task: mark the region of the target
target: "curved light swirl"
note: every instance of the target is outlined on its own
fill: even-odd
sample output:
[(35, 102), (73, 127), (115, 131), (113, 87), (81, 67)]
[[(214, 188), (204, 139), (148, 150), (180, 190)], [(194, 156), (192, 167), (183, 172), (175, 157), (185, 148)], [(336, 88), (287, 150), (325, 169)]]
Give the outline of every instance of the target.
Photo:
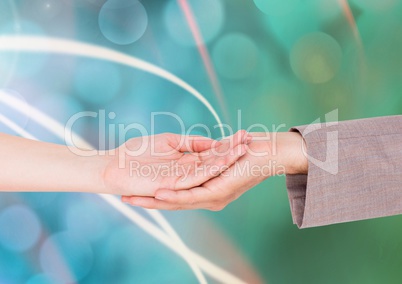
[[(208, 260), (200, 255), (194, 252), (181, 241), (176, 233), (170, 237), (164, 232), (115, 197), (110, 195), (102, 194), (98, 194), (102, 199), (131, 221), (136, 224), (149, 234), (155, 238), (182, 257), (186, 261), (187, 261), (201, 283), (203, 283), (203, 277), (199, 279), (198, 267), (215, 279), (223, 283), (231, 283), (238, 284), (246, 283), (233, 275), (212, 263)], [(30, 118), (48, 130), (59, 138), (64, 139), (66, 130), (68, 136), (72, 137), (75, 142), (79, 141), (80, 147), (89, 148), (93, 148), (90, 144), (76, 134), (67, 130), (57, 121), (31, 106), (24, 103), (19, 99), (13, 97), (5, 92), (0, 90), (0, 102), (1, 102), (18, 111), (29, 115)], [(4, 116), (0, 114), (0, 121), (24, 137), (31, 139), (37, 140), (35, 137)], [(166, 230), (171, 234), (173, 230), (161, 214), (155, 218), (156, 211), (151, 216)], [(159, 222), (164, 219), (164, 222)]]
[(157, 66), (132, 56), (116, 51), (110, 49), (89, 44), (65, 39), (31, 36), (0, 36), (0, 51), (6, 51), (43, 52), (63, 54), (79, 56), (104, 60), (135, 68), (162, 78), (180, 87), (188, 92), (196, 98), (209, 110), (220, 127), (219, 126), (223, 138), (225, 135), (221, 119), (213, 107), (205, 97), (189, 84), (173, 74)]
[[(28, 105), (24, 104), (21, 100), (12, 97), (8, 94), (0, 90), (0, 102), (2, 102), (18, 111), (29, 114), (32, 119), (47, 129), (53, 134), (62, 140), (64, 139), (63, 131), (64, 127), (59, 123), (40, 111)], [(190, 267), (199, 281), (200, 284), (206, 284), (205, 278), (200, 269), (188, 252), (188, 248), (159, 211), (151, 212), (151, 210), (146, 210), (167, 233), (179, 248), (183, 250), (182, 256), (188, 263)], [(0, 121), (14, 131), (23, 137), (26, 138), (39, 141), (40, 140), (0, 113)], [(120, 202), (116, 203), (114, 199), (116, 198), (100, 194), (101, 197), (108, 203), (124, 215), (127, 215), (125, 210), (123, 212), (119, 205)], [(67, 135), (76, 139), (79, 138), (80, 147), (93, 148), (89, 143), (68, 129), (64, 129)], [(138, 220), (138, 218), (126, 216), (131, 220)], [(135, 221), (133, 222), (137, 223), (139, 222)]]

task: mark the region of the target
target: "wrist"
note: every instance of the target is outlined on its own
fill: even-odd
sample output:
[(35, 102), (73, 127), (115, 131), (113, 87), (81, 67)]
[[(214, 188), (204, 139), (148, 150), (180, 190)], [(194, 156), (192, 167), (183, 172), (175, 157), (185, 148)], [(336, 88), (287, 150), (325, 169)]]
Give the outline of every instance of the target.
[(278, 133), (260, 132), (255, 132), (250, 134), (253, 136), (252, 143), (248, 145), (248, 154), (249, 159), (252, 163), (252, 166), (259, 168), (261, 172), (261, 176), (265, 179), (277, 175), (281, 175), (285, 174), (285, 165), (281, 154), (282, 151), (278, 152), (278, 141), (282, 140), (282, 136), (278, 139)]
[(254, 136), (253, 141), (255, 145), (250, 145), (253, 149), (258, 149), (258, 153), (264, 153), (264, 164), (267, 164), (271, 166), (270, 175), (297, 174), (307, 174), (308, 168), (308, 162), (305, 154), (306, 152), (306, 145), (302, 136), (296, 132), (273, 132), (271, 133), (251, 133)]
[(303, 137), (297, 132), (284, 132), (282, 133), (277, 133), (279, 137), (278, 140), (278, 153), (283, 164), (285, 168), (285, 173), (289, 175), (298, 174), (308, 174), (308, 161), (306, 155), (307, 151), (306, 144)]
[(68, 191), (74, 191), (90, 193), (106, 193), (111, 194), (110, 190), (105, 186), (103, 176), (107, 163), (106, 157), (98, 155), (87, 157), (76, 156), (74, 160), (76, 169), (75, 173), (77, 182), (76, 182), (74, 187), (69, 188)]
[(96, 193), (112, 194), (116, 194), (120, 195), (120, 191), (116, 190), (116, 185), (119, 181), (116, 174), (119, 170), (117, 163), (115, 163), (117, 152), (110, 153), (110, 151), (106, 151), (94, 157), (93, 164), (93, 170), (97, 187)]

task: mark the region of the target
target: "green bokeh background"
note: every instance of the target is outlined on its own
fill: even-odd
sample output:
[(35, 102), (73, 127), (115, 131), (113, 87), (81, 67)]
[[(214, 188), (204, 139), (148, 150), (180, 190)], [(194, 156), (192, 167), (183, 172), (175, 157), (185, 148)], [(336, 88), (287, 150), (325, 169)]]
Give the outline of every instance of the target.
[[(25, 22), (17, 31), (22, 34), (36, 34), (39, 26), (42, 35), (68, 38), (110, 48), (138, 57), (168, 70), (192, 85), (208, 99), (223, 118), (228, 113), (225, 119), (234, 129), (247, 128), (255, 124), (263, 124), (271, 131), (280, 126), (280, 131), (285, 131), (292, 126), (307, 124), (319, 118), (323, 121), (326, 113), (337, 109), (340, 120), (402, 114), (402, 2), (397, 0), (375, 1), (352, 0), (348, 1), (326, 0), (255, 0), (189, 1), (202, 33), (207, 39), (206, 46), (223, 93), (224, 105), (219, 103), (201, 57), (181, 13), (170, 15), (167, 11), (180, 11), (176, 1), (149, 0), (141, 1), (147, 13), (147, 29), (140, 39), (130, 44), (120, 45), (109, 41), (99, 28), (98, 15), (105, 2), (100, 0), (64, 1), (30, 1), (17, 0), (13, 5), (6, 1), (0, 3), (0, 33), (18, 33), (12, 27), (15, 21)], [(255, 187), (220, 212), (196, 212), (220, 228), (226, 238), (233, 243), (266, 283), (335, 283), (402, 283), (402, 216), (397, 216), (300, 230), (292, 224), (284, 177), (274, 177)], [(216, 123), (208, 111), (196, 100), (177, 87), (154, 76), (120, 66), (94, 68), (109, 70), (116, 69), (115, 74), (104, 73), (79, 66), (95, 64), (96, 60), (63, 57), (53, 57), (37, 69), (31, 68), (43, 59), (38, 55), (24, 55), (10, 76), (11, 56), (2, 54), (0, 58), (1, 87), (15, 90), (31, 104), (40, 108), (63, 123), (69, 115), (80, 110), (105, 110), (116, 112), (118, 121), (124, 123), (138, 122), (150, 127), (149, 116), (152, 111), (171, 111), (183, 118), (187, 127), (198, 122), (210, 126), (214, 138), (220, 133), (212, 128)], [(60, 205), (64, 197), (57, 197), (56, 205), (36, 210), (31, 196), (10, 194), (2, 203), (2, 208), (21, 202), (34, 208), (51, 234), (63, 229), (57, 216), (63, 215)], [(150, 272), (119, 279), (116, 283), (191, 283), (195, 281), (182, 263), (181, 269), (167, 278)], [(107, 253), (125, 249), (102, 245), (112, 235), (112, 231), (94, 245), (94, 251), (107, 250), (102, 255), (95, 254), (98, 260), (82, 283), (102, 283), (102, 279), (113, 279), (118, 273), (102, 274), (102, 261), (108, 257)], [(1, 248), (2, 259), (13, 258), (0, 273), (7, 283), (22, 283), (38, 270), (36, 265), (21, 272), (10, 272), (14, 264), (19, 262), (14, 253)], [(184, 235), (192, 213), (180, 212), (166, 213)], [(162, 258), (145, 258), (154, 271), (168, 264), (173, 257), (158, 246)], [(88, 121), (78, 131), (92, 143), (98, 144), (96, 123)], [(101, 86), (102, 82), (97, 76), (106, 80), (117, 76), (118, 91), (110, 95), (101, 93), (110, 85)], [(151, 240), (134, 231), (126, 235), (138, 236), (146, 246), (142, 254), (158, 255)], [(156, 132), (180, 132), (175, 122), (167, 119), (158, 123)], [(61, 143), (29, 122), (25, 127), (44, 140)], [(116, 217), (105, 221), (111, 227), (129, 225)], [(51, 17), (43, 6), (47, 3), (60, 10)], [(340, 3), (347, 3), (355, 19), (352, 23), (345, 13), (345, 7)], [(211, 11), (211, 2), (218, 2), (221, 12)], [(208, 234), (208, 227), (200, 227), (198, 234)], [(177, 22), (170, 31), (168, 23), (174, 18)], [(237, 124), (241, 110), (241, 127)], [(218, 243), (203, 244), (220, 247)], [(139, 133), (129, 133), (132, 138)]]

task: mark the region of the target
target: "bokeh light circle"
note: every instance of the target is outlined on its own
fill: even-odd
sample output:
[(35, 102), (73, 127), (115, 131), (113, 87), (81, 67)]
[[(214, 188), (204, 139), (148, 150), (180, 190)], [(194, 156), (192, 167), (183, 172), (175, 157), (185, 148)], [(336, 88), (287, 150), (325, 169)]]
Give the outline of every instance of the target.
[(125, 45), (133, 43), (142, 37), (146, 30), (148, 23), (148, 17), (145, 8), (139, 1), (133, 0), (108, 0), (102, 7), (100, 11), (98, 21), (101, 32), (107, 39), (116, 44)]
[[(217, 36), (223, 26), (225, 16), (222, 2), (219, 0), (188, 0), (187, 4), (190, 8), (195, 21), (202, 36), (204, 43), (207, 43)], [(169, 33), (175, 41), (181, 44), (190, 46), (197, 45), (190, 29), (184, 13), (176, 0), (170, 0), (166, 6), (164, 13), (164, 23)]]
[(247, 77), (254, 70), (257, 65), (258, 59), (258, 49), (253, 40), (241, 33), (232, 33), (221, 38), (214, 47), (212, 57), (219, 74), (230, 79), (241, 79)]
[(54, 275), (54, 276), (58, 282), (65, 282), (71, 280), (70, 272), (75, 280), (78, 281), (85, 277), (91, 269), (93, 264), (93, 253), (90, 245), (85, 239), (81, 238), (74, 234), (67, 232), (60, 232), (49, 237), (43, 244), (41, 248), (39, 257), (42, 270), (47, 274)]
[(106, 226), (104, 218), (102, 218), (102, 212), (97, 208), (97, 204), (93, 202), (88, 201), (82, 198), (80, 201), (74, 200), (74, 202), (71, 202), (65, 212), (64, 218), (64, 222), (70, 233), (80, 236), (84, 236), (91, 241), (95, 241), (102, 237), (106, 231)]
[(121, 85), (121, 79), (119, 71), (117, 67), (109, 62), (95, 61), (88, 60), (83, 62), (77, 67), (75, 75), (74, 86), (77, 92), (79, 98), (88, 103), (95, 105), (103, 105), (111, 101), (116, 96)]
[(292, 69), (299, 78), (307, 82), (315, 84), (325, 83), (333, 78), (337, 72), (339, 70), (342, 58), (342, 51), (340, 46), (335, 39), (324, 33), (311, 33), (301, 38), (294, 46), (290, 55), (290, 61)]
[(0, 215), (0, 241), (1, 245), (11, 250), (19, 252), (25, 251), (33, 247), (37, 242), (41, 233), (41, 226), (39, 220), (34, 211), (23, 205), (13, 205), (3, 210)]

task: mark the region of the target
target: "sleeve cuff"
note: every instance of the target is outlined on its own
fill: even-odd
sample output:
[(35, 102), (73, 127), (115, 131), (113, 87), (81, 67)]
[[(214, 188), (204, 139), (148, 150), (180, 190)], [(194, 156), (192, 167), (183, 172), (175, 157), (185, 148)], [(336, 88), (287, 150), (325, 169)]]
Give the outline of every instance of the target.
[(402, 116), (394, 116), (341, 122), (337, 123), (315, 124), (291, 128), (290, 131), (299, 132), (305, 140), (307, 146), (308, 164), (308, 175), (286, 175), (286, 182), (293, 221), (299, 228), (305, 228), (394, 215), (402, 213), (402, 193), (400, 189), (402, 185)]

